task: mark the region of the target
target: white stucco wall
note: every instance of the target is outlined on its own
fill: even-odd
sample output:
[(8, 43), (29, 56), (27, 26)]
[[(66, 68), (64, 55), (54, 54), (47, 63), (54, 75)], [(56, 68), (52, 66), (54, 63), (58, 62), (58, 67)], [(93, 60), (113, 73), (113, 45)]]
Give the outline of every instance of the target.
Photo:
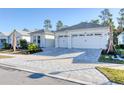
[[(16, 32), (16, 36), (17, 46), (19, 43), (20, 39), (24, 39), (28, 42), (30, 42), (30, 34), (29, 36), (23, 35), (19, 34), (21, 33)], [(13, 34), (12, 32), (8, 38), (9, 45), (10, 44), (14, 45), (13, 44)]]
[(59, 44), (58, 43), (59, 41), (58, 41), (59, 36), (61, 36), (61, 35), (63, 36), (63, 35), (67, 35), (68, 37), (67, 38), (68, 45), (67, 45), (68, 47), (67, 48), (72, 48), (72, 35), (76, 34), (75, 35), (80, 35), (81, 34), (87, 35), (87, 34), (93, 34), (94, 35), (95, 33), (102, 34), (101, 38), (97, 38), (93, 40), (92, 41), (90, 40), (90, 36), (89, 37), (88, 36), (84, 36), (85, 39), (88, 41), (90, 40), (90, 42), (87, 42), (86, 46), (85, 44), (84, 45), (82, 43), (86, 43), (86, 42), (83, 42), (82, 40), (79, 39), (77, 42), (78, 42), (79, 45), (80, 47), (80, 44), (82, 44), (81, 48), (98, 48), (99, 46), (98, 46), (99, 44), (96, 44), (96, 46), (95, 47), (92, 47), (92, 44), (97, 43), (95, 42), (98, 39), (98, 40), (101, 39), (101, 42), (98, 43), (101, 43), (101, 48), (103, 48), (103, 49), (106, 48), (107, 44), (108, 44), (109, 35), (108, 34), (109, 33), (109, 28), (108, 27), (102, 27), (102, 28), (76, 29), (76, 30), (67, 30), (67, 31), (60, 31), (60, 32), (57, 32), (55, 33), (55, 47), (57, 48), (57, 47), (59, 47)]
[(34, 33), (32, 34), (31, 35), (31, 42), (34, 43), (33, 41), (33, 37), (37, 38), (36, 39), (36, 44), (38, 45), (37, 37), (40, 36), (40, 47), (54, 47), (55, 46), (54, 39), (54, 35), (51, 35), (42, 33), (38, 34), (40, 33)]
[(120, 34), (117, 38), (118, 38), (118, 45), (123, 44), (124, 44), (124, 34)]
[(2, 44), (1, 40), (5, 39), (7, 44), (8, 42), (8, 37), (6, 36), (2, 33), (0, 33), (0, 49), (3, 48), (3, 42)]

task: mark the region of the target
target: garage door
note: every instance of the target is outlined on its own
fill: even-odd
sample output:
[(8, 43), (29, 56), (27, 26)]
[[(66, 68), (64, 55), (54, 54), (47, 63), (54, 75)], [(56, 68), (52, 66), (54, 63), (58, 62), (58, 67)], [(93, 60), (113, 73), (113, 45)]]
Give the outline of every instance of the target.
[(72, 48), (96, 48), (97, 49), (106, 47), (105, 46), (105, 44), (103, 40), (104, 40), (102, 36), (99, 34), (100, 35), (95, 35), (91, 34), (86, 36), (82, 35), (72, 35), (72, 41), (71, 39), (72, 44)]
[(68, 46), (68, 37), (66, 36), (59, 36), (58, 42), (58, 46), (61, 48), (67, 48)]

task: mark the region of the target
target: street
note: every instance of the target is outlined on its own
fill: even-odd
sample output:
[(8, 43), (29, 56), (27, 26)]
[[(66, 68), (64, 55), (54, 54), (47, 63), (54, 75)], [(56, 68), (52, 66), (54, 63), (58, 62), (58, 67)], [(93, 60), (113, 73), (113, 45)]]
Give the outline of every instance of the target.
[(42, 74), (36, 73), (25, 72), (23, 71), (13, 69), (4, 67), (2, 66), (0, 66), (0, 85), (77, 85), (77, 83), (74, 83), (67, 81), (62, 80), (49, 77)]

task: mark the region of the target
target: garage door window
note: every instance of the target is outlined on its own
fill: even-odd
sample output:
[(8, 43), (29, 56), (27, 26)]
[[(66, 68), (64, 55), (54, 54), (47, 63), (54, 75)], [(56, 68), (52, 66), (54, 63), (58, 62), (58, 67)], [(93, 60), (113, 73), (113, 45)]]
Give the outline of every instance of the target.
[(84, 34), (80, 34), (79, 36), (86, 36)]
[(101, 36), (103, 34), (98, 33), (94, 34), (97, 36)]
[(71, 35), (74, 37), (78, 36), (75, 34), (76, 35)]
[(62, 37), (64, 36), (60, 36), (58, 37)]
[(93, 34), (87, 34), (87, 36), (93, 36)]
[(68, 37), (68, 35), (63, 36), (66, 37)]

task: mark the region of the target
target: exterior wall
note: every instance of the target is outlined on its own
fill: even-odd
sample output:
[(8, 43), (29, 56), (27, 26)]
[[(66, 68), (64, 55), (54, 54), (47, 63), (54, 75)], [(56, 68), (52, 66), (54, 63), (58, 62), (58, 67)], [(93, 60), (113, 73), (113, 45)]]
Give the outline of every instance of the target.
[[(54, 47), (54, 35), (50, 35), (46, 34), (46, 36), (44, 33), (40, 34), (42, 33), (38, 34), (40, 33), (34, 33), (36, 34), (31, 34), (31, 42), (36, 44), (38, 45), (38, 36), (40, 36), (40, 47)], [(36, 41), (34, 42), (33, 37)]]
[[(30, 35), (28, 36), (21, 35), (20, 33), (16, 32), (16, 39), (17, 43), (16, 41), (18, 47), (19, 45), (19, 43), (20, 39), (24, 39), (28, 41), (26, 42), (30, 42)], [(13, 45), (13, 34), (12, 32), (8, 38), (8, 43), (12, 45)]]
[(30, 42), (30, 38), (32, 37), (28, 36), (23, 36), (20, 38), (25, 39), (29, 44)]
[[(68, 48), (72, 48), (72, 35), (77, 34), (75, 35), (83, 34), (88, 35), (86, 34), (91, 34), (92, 33), (93, 34), (98, 33), (102, 34), (102, 46), (103, 44), (102, 48), (105, 49), (107, 46), (109, 37), (108, 32), (109, 34), (109, 28), (107, 27), (103, 27), (105, 28), (94, 28), (84, 29), (70, 30), (58, 32), (56, 32), (55, 37), (55, 47), (58, 48), (58, 39), (60, 35), (68, 35), (68, 40), (67, 38), (68, 42)], [(93, 48), (90, 46), (85, 46), (82, 48)], [(90, 43), (95, 43), (95, 40), (91, 42), (87, 42)], [(78, 41), (80, 43), (84, 43), (82, 41)], [(87, 37), (86, 39), (88, 39)], [(97, 46), (96, 47), (97, 49)]]
[[(20, 33), (16, 32), (16, 39), (17, 43), (16, 41), (17, 47), (19, 44), (19, 40), (23, 38), (22, 37)], [(9, 39), (9, 44), (13, 45), (13, 34), (14, 33), (10, 34)]]
[(45, 35), (45, 43), (46, 47), (55, 47), (55, 39), (54, 35)]
[[(45, 47), (45, 40), (44, 35), (36, 33), (37, 34), (31, 34), (31, 43), (35, 43), (36, 44), (40, 47)], [(38, 36), (40, 36), (40, 45), (38, 45)]]
[(124, 44), (124, 35), (122, 34), (121, 34), (117, 37), (118, 39), (118, 45), (123, 44)]
[(3, 42), (4, 40), (7, 44), (8, 42), (8, 37), (1, 33), (0, 34), (0, 49), (3, 48), (3, 43), (5, 42)]

